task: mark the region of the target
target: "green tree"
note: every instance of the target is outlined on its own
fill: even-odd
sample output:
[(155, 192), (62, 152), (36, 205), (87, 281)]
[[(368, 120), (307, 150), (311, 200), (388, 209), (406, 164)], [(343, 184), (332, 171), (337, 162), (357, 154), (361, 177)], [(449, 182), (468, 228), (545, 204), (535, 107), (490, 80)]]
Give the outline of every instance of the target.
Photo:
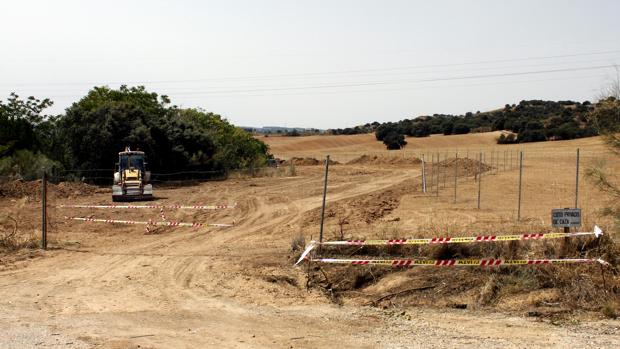
[(6, 156), (19, 149), (27, 149), (35, 151), (41, 150), (46, 140), (38, 131), (46, 122), (49, 117), (46, 115), (42, 115), (43, 110), (51, 106), (54, 103), (48, 99), (39, 100), (34, 97), (29, 97), (25, 100), (20, 99), (15, 93), (11, 93), (6, 102), (0, 100), (0, 156)]
[(470, 128), (466, 123), (462, 122), (459, 122), (454, 125), (454, 134), (465, 134), (469, 133), (471, 129)]
[(0, 174), (20, 177), (28, 180), (40, 177), (43, 168), (50, 170), (60, 167), (60, 164), (49, 159), (49, 155), (54, 148), (54, 126), (55, 118), (51, 116), (42, 114), (45, 109), (52, 105), (52, 101), (45, 99), (41, 100), (31, 96), (24, 100), (12, 92), (6, 102), (0, 100)]
[(156, 172), (170, 172), (188, 169), (210, 170), (238, 168), (258, 159), (267, 158), (267, 147), (260, 141), (255, 139), (248, 133), (230, 124), (218, 115), (195, 109), (182, 109), (171, 105), (168, 97), (149, 92), (143, 86), (131, 87), (122, 86), (117, 90), (106, 87), (94, 87), (87, 95), (66, 110), (66, 114), (57, 121), (58, 127), (61, 131), (60, 136), (67, 148), (66, 155), (63, 160), (69, 167), (78, 169), (111, 168), (117, 157), (117, 153), (127, 146), (145, 151), (152, 170)]
[(516, 143), (516, 138), (515, 134), (511, 133), (510, 133), (506, 135), (503, 132), (499, 137), (497, 141), (498, 144), (509, 144)]
[(393, 131), (391, 132), (390, 132), (384, 137), (383, 142), (386, 146), (388, 150), (395, 150), (400, 149), (406, 145), (407, 143), (403, 134), (398, 133), (394, 131)]
[(453, 132), (454, 125), (453, 121), (449, 120), (451, 121), (445, 121), (442, 125), (442, 133), (445, 135), (451, 135)]
[(173, 114), (167, 106), (169, 102), (166, 97), (159, 98), (158, 94), (147, 92), (144, 87), (130, 87), (122, 86), (117, 90), (106, 87), (96, 87), (89, 91), (87, 95), (67, 109), (65, 115), (58, 120), (58, 127), (62, 130), (60, 136), (67, 147), (63, 161), (67, 166), (76, 169), (99, 169), (112, 168), (119, 152), (127, 146), (145, 151), (154, 170), (161, 170), (179, 165), (179, 154), (183, 160), (184, 144), (173, 144), (170, 138), (175, 136), (169, 128), (174, 125)]
[(212, 139), (215, 149), (212, 158), (214, 167), (227, 170), (229, 169), (244, 168), (251, 165), (258, 166), (263, 166), (268, 158), (268, 146), (263, 142), (255, 138), (250, 134), (237, 127), (232, 125), (219, 115), (199, 109), (182, 109), (179, 114), (190, 123), (195, 123), (199, 125), (201, 130)]

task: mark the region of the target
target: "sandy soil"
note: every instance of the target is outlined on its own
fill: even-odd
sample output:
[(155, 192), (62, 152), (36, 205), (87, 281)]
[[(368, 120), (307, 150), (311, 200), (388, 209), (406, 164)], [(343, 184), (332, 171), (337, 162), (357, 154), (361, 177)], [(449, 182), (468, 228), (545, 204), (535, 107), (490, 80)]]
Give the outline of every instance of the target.
[[(25, 254), (20, 258), (2, 256), (0, 263), (0, 348), (50, 347), (55, 348), (319, 348), (352, 347), (368, 348), (453, 347), (529, 348), (544, 347), (620, 347), (620, 322), (589, 314), (577, 315), (559, 322), (528, 316), (523, 307), (455, 309), (430, 305), (419, 307), (394, 304), (371, 308), (352, 296), (338, 306), (317, 289), (306, 290), (306, 269), (293, 267), (292, 239), (302, 233), (307, 241), (318, 236), (317, 213), (321, 203), (322, 175), (320, 166), (299, 167), (295, 177), (239, 179), (175, 188), (156, 188), (157, 204), (193, 204), (238, 203), (237, 209), (212, 212), (184, 210), (166, 211), (168, 218), (180, 221), (210, 223), (236, 223), (233, 228), (158, 228), (154, 234), (145, 235), (143, 227), (64, 221), (65, 215), (101, 218), (158, 219), (158, 212), (149, 210), (126, 210), (50, 209), (50, 249), (42, 254)], [(469, 226), (506, 223), (504, 208), (475, 210), (467, 193), (475, 188), (473, 181), (462, 181), (463, 198), (453, 207), (450, 189), (440, 189), (439, 199), (419, 193), (419, 166), (339, 166), (330, 171), (329, 210), (326, 232), (330, 237), (337, 232), (339, 212), (346, 212), (352, 220), (346, 229), (365, 236), (380, 235), (380, 228), (399, 218), (398, 227), (402, 233), (423, 229), (443, 220)], [(22, 232), (38, 234), (39, 215), (37, 198), (11, 199), (0, 199), (0, 212), (18, 218)], [(72, 203), (110, 203), (109, 193), (96, 191), (85, 197), (50, 197), (50, 206)], [(503, 199), (499, 187), (514, 179), (514, 170), (488, 176), (489, 203)], [(555, 203), (552, 190), (525, 211), (530, 217), (547, 216), (547, 206)], [(384, 278), (381, 283), (369, 286), (365, 291), (384, 292), (392, 278)], [(592, 195), (583, 198), (592, 212), (602, 206)], [(560, 181), (559, 177), (544, 176), (543, 181)], [(541, 186), (532, 180), (530, 192)]]

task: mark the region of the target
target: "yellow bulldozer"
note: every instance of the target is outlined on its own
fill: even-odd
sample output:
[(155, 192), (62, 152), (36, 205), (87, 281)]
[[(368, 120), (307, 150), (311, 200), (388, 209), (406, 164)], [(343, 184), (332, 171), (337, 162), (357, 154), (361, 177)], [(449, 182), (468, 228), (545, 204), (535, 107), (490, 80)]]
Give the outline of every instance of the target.
[(127, 146), (125, 151), (119, 152), (119, 159), (115, 167), (112, 198), (114, 202), (121, 201), (130, 201), (153, 200), (153, 190), (150, 181), (150, 171), (146, 171), (145, 153), (142, 151), (133, 151)]

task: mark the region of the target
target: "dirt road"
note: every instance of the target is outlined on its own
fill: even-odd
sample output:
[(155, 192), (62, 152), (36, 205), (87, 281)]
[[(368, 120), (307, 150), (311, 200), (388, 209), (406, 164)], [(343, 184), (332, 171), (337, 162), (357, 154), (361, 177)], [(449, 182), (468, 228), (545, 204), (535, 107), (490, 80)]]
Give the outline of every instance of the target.
[[(532, 348), (537, 347), (620, 347), (620, 323), (611, 320), (555, 325), (525, 317), (480, 311), (437, 308), (381, 309), (351, 304), (336, 306), (316, 290), (306, 291), (304, 269), (292, 267), (291, 239), (298, 234), (318, 236), (313, 213), (321, 205), (321, 168), (299, 168), (299, 175), (291, 178), (262, 178), (212, 182), (190, 187), (159, 189), (157, 204), (183, 204), (238, 203), (238, 209), (213, 213), (186, 210), (166, 212), (168, 216), (180, 221), (226, 223), (234, 221), (236, 226), (228, 229), (158, 228), (155, 234), (145, 235), (141, 227), (63, 221), (67, 209), (52, 209), (52, 247), (43, 257), (16, 263), (0, 273), (0, 348), (50, 347), (55, 348), (316, 348), (352, 347), (371, 348), (450, 347)], [(404, 168), (373, 169), (334, 165), (330, 180), (330, 203), (369, 197), (374, 192), (400, 186), (418, 174), (417, 170)], [(107, 211), (69, 210), (70, 215), (132, 218), (138, 220), (157, 218), (157, 212), (112, 210)], [(102, 193), (79, 199), (52, 199), (52, 205), (67, 203), (109, 203), (109, 195)], [(1, 211), (10, 212), (14, 202), (2, 202)], [(35, 202), (25, 206), (36, 220)]]

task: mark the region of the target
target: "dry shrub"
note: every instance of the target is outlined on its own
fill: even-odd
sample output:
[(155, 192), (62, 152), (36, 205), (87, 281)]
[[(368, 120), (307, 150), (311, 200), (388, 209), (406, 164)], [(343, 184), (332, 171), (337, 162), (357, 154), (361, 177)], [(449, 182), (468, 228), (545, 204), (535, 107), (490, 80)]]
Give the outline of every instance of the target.
[(288, 169), (284, 167), (249, 167), (251, 168), (240, 170), (236, 170), (232, 171), (228, 174), (228, 178), (240, 179), (243, 178), (250, 178), (273, 177), (284, 177), (288, 175)]
[(286, 176), (286, 169), (281, 167), (264, 167), (262, 168), (258, 168), (254, 169), (251, 173), (251, 177), (257, 178), (258, 177), (281, 177)]
[[(291, 164), (299, 166), (311, 166), (322, 165), (326, 162), (325, 161), (316, 159), (311, 157), (307, 157), (303, 158), (299, 157), (292, 157), (292, 158), (284, 162), (285, 165)], [(341, 164), (337, 161), (330, 159), (329, 165), (337, 165)]]
[(611, 302), (607, 302), (602, 308), (602, 312), (605, 317), (612, 319), (617, 319), (618, 317), (618, 312), (616, 309), (616, 305)]
[[(35, 248), (38, 246), (36, 237), (33, 235), (24, 236), (24, 235), (18, 233), (18, 224), (17, 220), (12, 217), (8, 216), (0, 221), (0, 225), (2, 230), (0, 233), (0, 250), (9, 251), (16, 251), (25, 248)], [(9, 220), (12, 224), (12, 228), (8, 229), (6, 227)]]
[(379, 281), (382, 277), (390, 272), (389, 269), (373, 266), (350, 266), (334, 265), (320, 266), (316, 265), (309, 271), (307, 284), (309, 288), (320, 288), (334, 303), (340, 303), (342, 295), (362, 289)]
[(297, 171), (294, 163), (292, 162), (291, 161), (288, 167), (288, 176), (293, 177), (297, 176)]
[(480, 305), (488, 305), (492, 303), (496, 298), (498, 294), (501, 287), (499, 279), (496, 274), (491, 274), (487, 280), (480, 290), (477, 302)]
[(294, 252), (300, 252), (304, 250), (306, 245), (305, 240), (305, 238), (303, 234), (299, 233), (299, 234), (293, 237), (291, 241), (291, 250)]
[[(400, 273), (416, 285), (438, 285), (431, 291), (398, 297), (400, 304), (449, 304), (457, 297), (458, 301), (481, 306), (500, 306), (503, 301), (511, 302), (511, 309), (523, 309), (533, 306), (549, 307), (549, 302), (536, 303), (522, 296), (542, 290), (549, 290), (549, 294), (554, 294), (552, 301), (554, 307), (609, 312), (609, 303), (620, 296), (620, 248), (613, 240), (613, 234), (606, 234), (599, 238), (587, 237), (565, 239), (463, 244), (384, 246), (323, 246), (322, 257), (351, 258), (386, 258), (461, 259), (496, 258), (509, 259), (576, 258), (602, 258), (612, 265), (604, 267), (597, 263), (583, 264), (486, 267), (479, 268), (455, 267), (449, 268), (427, 267), (402, 268), (347, 266), (322, 266), (323, 273), (330, 279), (330, 289), (338, 295), (347, 291), (363, 289), (368, 285), (379, 281), (389, 273)], [(418, 236), (453, 236), (482, 234), (487, 235), (517, 234), (537, 232), (550, 232), (549, 228), (534, 222), (527, 222), (523, 225), (494, 228), (493, 232), (488, 231), (488, 225), (466, 229), (447, 225), (442, 230), (435, 222), (424, 227)], [(389, 239), (404, 238), (401, 223), (387, 223), (379, 226), (371, 238)], [(381, 292), (393, 292), (386, 283)], [(380, 294), (368, 294), (369, 299), (377, 299)]]

